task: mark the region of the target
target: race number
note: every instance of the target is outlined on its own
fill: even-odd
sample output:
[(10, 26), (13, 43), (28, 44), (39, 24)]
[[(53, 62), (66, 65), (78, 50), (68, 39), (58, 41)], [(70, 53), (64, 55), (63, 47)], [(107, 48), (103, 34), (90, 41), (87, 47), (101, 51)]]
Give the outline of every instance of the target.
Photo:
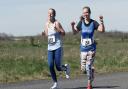
[(55, 35), (50, 35), (52, 36), (48, 36), (48, 43), (52, 44), (55, 43)]
[(81, 45), (82, 44), (84, 46), (88, 46), (92, 44), (92, 40), (89, 38), (85, 38), (87, 39), (82, 39)]

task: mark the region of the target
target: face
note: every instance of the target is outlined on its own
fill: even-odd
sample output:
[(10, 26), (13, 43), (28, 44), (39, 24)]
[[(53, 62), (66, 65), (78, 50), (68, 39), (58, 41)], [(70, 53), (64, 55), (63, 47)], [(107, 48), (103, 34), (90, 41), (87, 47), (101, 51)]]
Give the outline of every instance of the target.
[(54, 10), (49, 9), (48, 14), (48, 19), (49, 21), (53, 21), (55, 18), (53, 11)]
[(90, 19), (90, 14), (87, 8), (84, 8), (83, 11), (83, 17), (86, 19)]

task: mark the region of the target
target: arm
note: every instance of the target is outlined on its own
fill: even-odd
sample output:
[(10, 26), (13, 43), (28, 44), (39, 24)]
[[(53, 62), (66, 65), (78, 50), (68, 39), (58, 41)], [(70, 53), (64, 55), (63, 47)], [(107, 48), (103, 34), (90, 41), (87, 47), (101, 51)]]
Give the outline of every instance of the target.
[(105, 28), (103, 18), (103, 16), (99, 16), (100, 23), (97, 30), (100, 32), (105, 32)]
[(42, 36), (45, 36), (43, 35), (48, 36), (47, 24), (46, 22), (45, 27), (45, 29), (43, 33), (42, 31)]
[(65, 32), (61, 24), (57, 21), (55, 23), (56, 30), (63, 36), (65, 35)]
[(75, 22), (74, 21), (72, 22), (71, 23), (72, 30), (74, 35), (78, 33), (80, 30), (76, 28), (78, 27), (75, 26)]

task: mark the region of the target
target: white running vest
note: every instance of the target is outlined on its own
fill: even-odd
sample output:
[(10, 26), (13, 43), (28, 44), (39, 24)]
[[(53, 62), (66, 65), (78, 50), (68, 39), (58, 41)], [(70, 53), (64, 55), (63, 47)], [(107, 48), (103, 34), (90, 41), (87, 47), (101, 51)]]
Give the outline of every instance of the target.
[(55, 50), (61, 47), (62, 45), (60, 33), (56, 31), (55, 26), (55, 22), (53, 23), (49, 23), (47, 24), (48, 34), (48, 50), (50, 51)]

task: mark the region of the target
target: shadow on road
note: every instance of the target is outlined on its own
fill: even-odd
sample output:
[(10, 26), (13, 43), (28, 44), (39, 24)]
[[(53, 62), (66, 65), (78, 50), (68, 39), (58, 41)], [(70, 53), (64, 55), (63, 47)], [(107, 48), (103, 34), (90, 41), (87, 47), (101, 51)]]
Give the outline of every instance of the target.
[(119, 87), (121, 86), (95, 86), (92, 88), (114, 88)]
[[(121, 87), (119, 86), (94, 86), (93, 89), (99, 88), (103, 89), (101, 88), (107, 88), (105, 89), (109, 88), (112, 88)], [(78, 87), (76, 88), (63, 88), (66, 89), (86, 89), (88, 87)]]

